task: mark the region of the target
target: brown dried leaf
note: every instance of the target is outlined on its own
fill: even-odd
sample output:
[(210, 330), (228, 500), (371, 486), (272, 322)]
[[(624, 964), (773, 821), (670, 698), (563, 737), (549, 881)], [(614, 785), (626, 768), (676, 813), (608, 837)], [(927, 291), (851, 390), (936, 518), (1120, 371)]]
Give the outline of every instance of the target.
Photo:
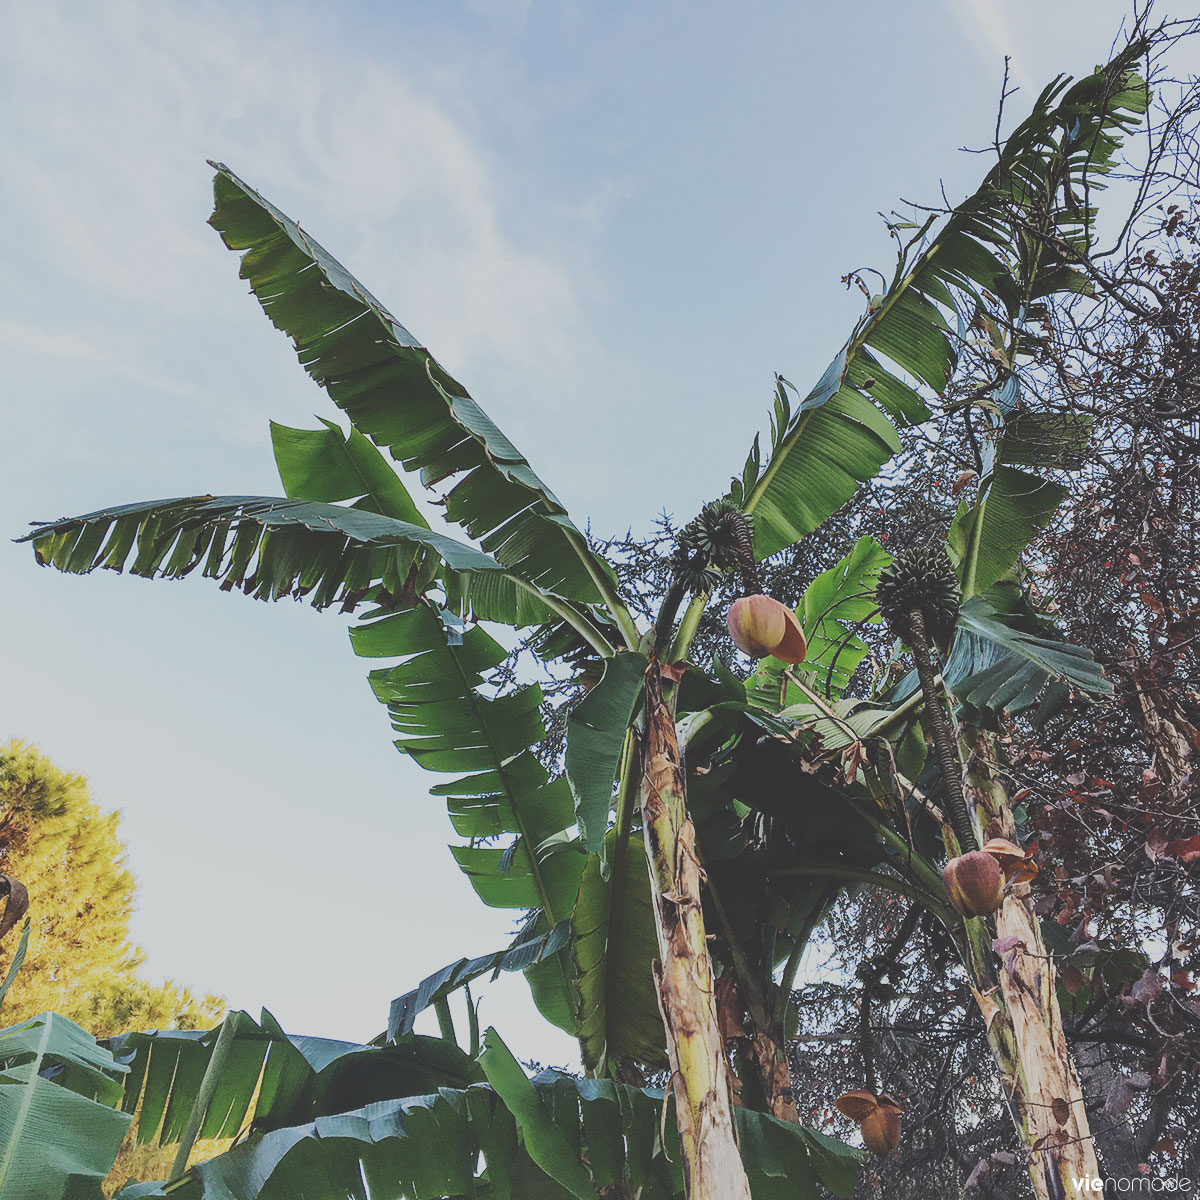
[(1087, 978), (1083, 970), (1076, 966), (1071, 965), (1062, 969), (1059, 975), (1059, 980), (1066, 991), (1073, 997), (1087, 984)]
[(731, 974), (724, 974), (716, 982), (716, 997), (718, 1021), (722, 1038), (727, 1041), (732, 1038), (744, 1038), (749, 1036), (743, 1020), (743, 1008), (735, 977)]
[(1131, 994), (1134, 1000), (1142, 1004), (1147, 1004), (1162, 993), (1164, 986), (1162, 979), (1154, 970), (1147, 969), (1139, 980), (1132, 985)]
[(845, 748), (841, 756), (842, 774), (845, 785), (849, 787), (856, 782), (860, 768), (865, 767), (868, 761), (866, 750), (861, 742), (855, 741)]
[(1191, 862), (1200, 857), (1200, 836), (1194, 836), (1189, 838), (1169, 842), (1165, 848), (1167, 853), (1179, 858), (1185, 862)]
[(976, 478), (976, 472), (972, 470), (966, 470), (959, 475), (952, 486), (951, 490), (951, 494), (956, 496), (962, 492), (972, 479)]

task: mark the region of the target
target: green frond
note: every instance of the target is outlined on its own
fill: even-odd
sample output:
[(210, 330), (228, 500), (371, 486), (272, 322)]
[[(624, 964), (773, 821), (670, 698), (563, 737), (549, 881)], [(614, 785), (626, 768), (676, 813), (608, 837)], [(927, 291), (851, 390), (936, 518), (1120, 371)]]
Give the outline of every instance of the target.
[(275, 326), (290, 336), (302, 365), (358, 429), (429, 486), (450, 483), (444, 498), (447, 519), (460, 525), (504, 566), (517, 571), (537, 588), (576, 603), (604, 605), (628, 641), (636, 636), (608, 564), (592, 552), (562, 505), (483, 410), (361, 283), (289, 218), (221, 164), (213, 163), (215, 208), (210, 221), (230, 249), (242, 252), (241, 272)]

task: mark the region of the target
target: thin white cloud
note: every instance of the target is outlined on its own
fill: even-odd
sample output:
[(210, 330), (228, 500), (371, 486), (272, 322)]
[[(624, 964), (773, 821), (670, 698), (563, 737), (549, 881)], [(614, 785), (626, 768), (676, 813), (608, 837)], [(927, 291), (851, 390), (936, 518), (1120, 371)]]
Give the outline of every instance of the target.
[(974, 45), (985, 63), (999, 72), (1005, 54), (1011, 57), (1010, 80), (1026, 90), (1032, 90), (1033, 82), (1023, 58), (1012, 20), (1003, 0), (944, 0), (945, 7), (964, 34)]
[[(560, 335), (574, 341), (575, 301), (570, 281), (562, 266), (515, 245), (498, 226), (496, 182), (478, 153), (448, 117), (381, 69), (365, 69), (354, 96), (333, 109), (316, 103), (303, 114), (298, 131), (301, 150), (321, 173), (320, 191), (336, 199), (344, 228), (365, 230), (356, 244), (335, 249), (354, 264), (366, 283), (453, 369), (462, 363), (498, 361), (529, 370), (554, 350)], [(382, 124), (375, 114), (388, 114)]]
[[(499, 224), (503, 183), (459, 125), (420, 93), (420, 82), (389, 63), (386, 71), (368, 56), (354, 60), (320, 39), (318, 22), (299, 32), (240, 7), (101, 0), (86, 7), (68, 3), (8, 6), (0, 63), (11, 94), (20, 98), (0, 128), (6, 192), (0, 204), (7, 229), (19, 228), (41, 277), (22, 289), (57, 297), (31, 316), (25, 294), (4, 312), (29, 326), (41, 321), (48, 339), (78, 324), (79, 314), (105, 310), (152, 359), (181, 323), (203, 327), (209, 337), (227, 324), (231, 340), (246, 345), (247, 308), (238, 304), (231, 262), (203, 221), (208, 212), (206, 157), (223, 160), (301, 221), (459, 375), (485, 364), (502, 376), (532, 374), (531, 392), (552, 395), (582, 341), (571, 279), (563, 265), (514, 243)], [(189, 380), (215, 396), (230, 394), (228, 363), (188, 363)]]
[(0, 349), (10, 354), (22, 354), (87, 367), (92, 372), (134, 382), (147, 388), (178, 396), (195, 395), (195, 388), (176, 377), (146, 369), (138, 363), (75, 332), (56, 330), (17, 321), (0, 320)]

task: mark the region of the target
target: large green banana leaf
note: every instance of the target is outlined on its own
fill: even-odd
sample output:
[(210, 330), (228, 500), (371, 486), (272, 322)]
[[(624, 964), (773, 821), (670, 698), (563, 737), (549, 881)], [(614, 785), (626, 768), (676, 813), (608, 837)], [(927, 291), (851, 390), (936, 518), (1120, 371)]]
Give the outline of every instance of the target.
[[(891, 422), (860, 391), (842, 385), (848, 362), (843, 351), (814, 390), (794, 406), (789, 397), (793, 385), (777, 377), (769, 455), (764, 464), (757, 436), (739, 478), (734, 478), (730, 498), (755, 518), (755, 557), (765, 558), (806, 536), (853, 497), (861, 484), (871, 479), (900, 448), (900, 440)], [(880, 378), (887, 374), (879, 367)]]
[(260, 1131), (287, 1127), (365, 1104), (435, 1090), (440, 1086), (466, 1087), (482, 1079), (477, 1064), (449, 1041), (411, 1034), (383, 1046), (287, 1034), (265, 1009), (257, 1022), (244, 1012), (230, 1013), (220, 1027), (205, 1031), (165, 1031), (125, 1034), (109, 1040), (109, 1046), (128, 1073), (121, 1107), (130, 1115), (139, 1109), (137, 1141), (174, 1144), (181, 1139), (222, 1030), (229, 1041), (216, 1085), (198, 1129), (199, 1138), (231, 1138), (251, 1124)]
[[(223, 1155), (194, 1166), (167, 1191), (160, 1185), (131, 1185), (118, 1197), (169, 1196), (176, 1200), (292, 1200), (304, 1196), (368, 1200), (372, 1197), (472, 1196), (487, 1200), (603, 1196), (612, 1185), (626, 1184), (642, 1200), (683, 1200), (680, 1156), (673, 1135), (665, 1145), (663, 1131), (675, 1127), (662, 1093), (602, 1080), (584, 1080), (550, 1071), (529, 1079), (493, 1030), (488, 1030), (481, 1059), (488, 1085), (439, 1087), (423, 1095), (388, 1098), (265, 1131), (257, 1131)], [(858, 1151), (808, 1129), (742, 1110), (738, 1114), (738, 1131), (755, 1200), (817, 1199), (819, 1185), (844, 1198), (852, 1192), (862, 1159)]]
[[(1085, 447), (1090, 426), (1086, 419), (1015, 408), (1014, 392), (993, 406), (985, 447), (985, 473), (973, 502), (960, 504), (948, 531), (946, 548), (960, 578), (963, 602), (942, 676), (956, 696), (973, 707), (1014, 714), (1035, 709), (1034, 722), (1042, 722), (1060, 707), (1072, 688), (1093, 696), (1110, 695), (1112, 690), (1089, 651), (1065, 642), (1029, 606), (1016, 582), (1021, 557), (1052, 518), (1068, 488), (1037, 471), (1061, 472), (1077, 465)], [(910, 673), (895, 692), (900, 699), (916, 690), (915, 673)]]
[[(1029, 237), (1031, 227), (1057, 238), (1061, 254), (1087, 246), (1094, 212), (1079, 200), (1096, 189), (1112, 165), (1123, 136), (1147, 108), (1146, 88), (1134, 70), (1144, 46), (1134, 44), (1092, 75), (1070, 86), (1061, 77), (1041, 94), (1031, 114), (1006, 141), (981, 187), (954, 210), (933, 237), (926, 239), (932, 219), (902, 248), (891, 285), (871, 303), (848, 341), (816, 385), (794, 409), (782, 384), (778, 387), (769, 453), (765, 461), (756, 438), (731, 497), (755, 517), (755, 552), (762, 559), (805, 536), (852, 497), (859, 483), (872, 477), (898, 446), (894, 430), (874, 404), (902, 423), (917, 423), (929, 415), (923, 395), (943, 392), (956, 367), (964, 323), (983, 291), (1000, 299), (1014, 328), (1022, 324), (1031, 301), (1056, 291), (1080, 289), (1079, 275), (1044, 254), (1044, 240)], [(1009, 367), (1015, 370), (1019, 339), (1011, 348)]]
[(126, 1069), (89, 1034), (65, 1018), (45, 1012), (16, 1026), (0, 1031), (0, 1200), (101, 1200), (100, 1183), (112, 1165), (131, 1118), (118, 1108), (123, 1093), (122, 1078)]
[[(573, 826), (575, 817), (566, 779), (552, 778), (533, 750), (546, 734), (540, 711), (542, 692), (536, 683), (491, 695), (484, 678), (504, 661), (508, 652), (478, 625), (464, 631), (446, 622), (425, 605), (357, 626), (350, 635), (356, 652), (367, 657), (404, 658), (399, 664), (371, 671), (370, 680), (378, 700), (386, 704), (394, 727), (401, 736), (396, 745), (425, 769), (459, 777), (431, 789), (432, 794), (445, 797), (453, 826), (468, 843), (450, 849), (485, 905), (542, 912), (544, 922), (533, 932), (541, 934), (572, 915), (585, 856), (569, 847), (550, 854), (542, 849), (543, 842)], [(574, 1032), (574, 1001), (567, 962), (560, 954), (532, 968), (528, 976), (543, 1014), (564, 1029)]]
[(131, 574), (179, 578), (200, 569), (205, 577), (220, 579), (224, 590), (236, 587), (260, 599), (307, 598), (318, 609), (339, 601), (345, 610), (368, 598), (415, 603), (409, 572), (418, 552), (432, 553), (449, 590), (470, 591), (469, 580), (491, 575), (498, 582), (489, 591), (509, 616), (524, 612), (532, 621), (556, 612), (594, 652), (607, 653), (612, 649), (604, 635), (586, 615), (513, 574), (485, 552), (419, 525), (358, 506), (353, 507), (286, 498), (243, 496), (203, 496), (128, 504), (40, 525), (22, 540), (32, 541), (39, 562), (70, 573), (86, 573), (100, 566), (121, 571), (132, 554)]
[(285, 215), (220, 164), (215, 164), (215, 210), (210, 220), (229, 248), (243, 252), (241, 271), (273, 323), (291, 336), (301, 363), (359, 429), (430, 486), (449, 479), (455, 480), (446, 497), (446, 515), (504, 564), (541, 589), (579, 603), (605, 605), (633, 643), (633, 625), (617, 595), (611, 567), (591, 551), (561, 505), (521, 455), (467, 393), (357, 280)]
[(304, 431), (270, 422), (272, 444), (277, 467), (286, 495), (292, 499), (331, 503), (352, 500), (359, 506), (428, 529), (428, 524), (395, 471), (376, 447), (354, 427), (345, 435), (335, 423), (321, 419), (325, 429)]
[[(373, 444), (355, 427), (346, 436), (333, 422), (323, 421), (324, 430), (299, 430), (271, 423), (272, 441), (280, 477), (288, 498), (322, 502), (354, 501), (354, 506), (424, 527), (429, 527), (395, 470)], [(562, 626), (558, 614), (568, 606), (558, 599), (545, 600), (536, 588), (517, 581), (506, 572), (464, 573), (441, 569), (441, 561), (432, 549), (414, 546), (411, 552), (412, 570), (410, 597), (422, 596), (436, 576), (440, 576), (450, 607), (461, 613), (516, 626), (555, 625), (570, 634), (571, 625)], [(595, 649), (604, 643), (575, 637), (567, 640), (569, 646)], [(606, 627), (606, 636), (614, 636)]]
[[(541, 689), (535, 684), (491, 696), (484, 691), (484, 676), (504, 662), (508, 652), (478, 625), (462, 631), (447, 625), (426, 605), (357, 626), (350, 634), (356, 653), (370, 657), (404, 658), (403, 662), (370, 672), (371, 685), (401, 736), (396, 746), (426, 770), (461, 776), (430, 791), (446, 798), (454, 827), (473, 844), (454, 848), (455, 857), (487, 905), (516, 909), (542, 908), (553, 923), (570, 916), (583, 859), (577, 854), (540, 855), (540, 843), (574, 824), (573, 806), (565, 779), (552, 780), (532, 751), (545, 734), (540, 712)], [(506, 856), (505, 848), (476, 844), (506, 836), (516, 839), (516, 850)]]
[(259, 1023), (242, 1012), (230, 1013), (220, 1027), (206, 1031), (162, 1031), (124, 1034), (109, 1040), (109, 1046), (131, 1072), (122, 1105), (132, 1115), (142, 1101), (136, 1135), (139, 1144), (157, 1140), (165, 1145), (179, 1142), (221, 1031), (225, 1028), (232, 1040), (217, 1086), (196, 1136), (204, 1138), (229, 1138), (241, 1131), (260, 1079), (263, 1087), (256, 1108), (256, 1117), (271, 1124), (272, 1116), (283, 1122), (291, 1116), (318, 1067), (362, 1048), (352, 1043), (311, 1043), (308, 1056), (295, 1047), (265, 1009)]
[(973, 503), (960, 505), (948, 534), (948, 550), (958, 569), (965, 598), (983, 592), (1009, 574), (1030, 542), (1047, 525), (1066, 494), (1066, 487), (1012, 466), (998, 465), (983, 483)]
[(565, 772), (574, 797), (582, 844), (589, 853), (602, 853), (613, 799), (614, 782), (617, 778), (629, 726), (638, 708), (648, 662), (644, 655), (632, 651), (606, 659), (603, 677), (574, 707), (568, 719), (565, 755)]
[(997, 610), (988, 600), (999, 598), (995, 589), (987, 596), (973, 596), (960, 609), (956, 636), (944, 671), (947, 685), (958, 698), (974, 707), (1019, 714), (1038, 707), (1037, 720), (1044, 720), (1065, 697), (1068, 688), (1095, 697), (1111, 697), (1113, 689), (1089, 650), (1054, 637), (1053, 631), (1028, 616), (1023, 620)]
[(317, 608), (339, 601), (346, 604), (380, 584), (397, 595), (403, 590), (415, 548), (429, 547), (442, 559), (448, 571), (503, 572), (499, 562), (477, 549), (417, 525), (363, 509), (283, 498), (247, 496), (202, 496), (128, 504), (43, 524), (22, 540), (31, 540), (39, 562), (73, 573), (85, 573), (100, 566), (121, 571), (132, 554), (131, 574), (179, 578), (201, 568), (204, 575), (263, 599), (307, 596)]
[(468, 1118), (467, 1092), (449, 1092), (385, 1101), (250, 1137), (222, 1155), (195, 1165), (170, 1187), (141, 1185), (118, 1191), (120, 1198), (169, 1196), (174, 1200), (210, 1198), (224, 1200), (295, 1200), (300, 1197), (370, 1200), (378, 1196), (467, 1196), (473, 1194), (481, 1128), (491, 1123), (478, 1102), (474, 1125)]
[[(1097, 698), (1111, 697), (1112, 687), (1089, 650), (1065, 641), (1023, 601), (1015, 584), (1007, 581), (994, 586), (984, 595), (971, 596), (962, 604), (942, 674), (947, 687), (956, 698), (975, 708), (1013, 714), (1034, 712), (1034, 720), (1040, 723), (1057, 711), (1072, 690)], [(896, 685), (888, 699), (901, 702), (913, 694), (918, 686), (915, 670), (910, 672)]]
[[(285, 494), (291, 499), (330, 503), (352, 501), (354, 506), (426, 528), (430, 527), (398, 475), (378, 449), (352, 425), (347, 436), (335, 423), (322, 419), (323, 430), (295, 429), (270, 422), (274, 456)], [(438, 573), (439, 559), (431, 549), (412, 547), (411, 595), (422, 595)]]
[(1078, 468), (1087, 444), (1091, 423), (1085, 415), (1044, 413), (1016, 407), (1015, 392), (992, 407), (992, 418), (983, 435), (985, 473), (973, 502), (960, 504), (947, 536), (948, 550), (957, 567), (965, 598), (986, 591), (1011, 572), (1030, 543), (1046, 527), (1068, 490), (1060, 483), (1035, 472), (1039, 469), (1057, 471)]
[[(577, 1200), (587, 1200), (595, 1195), (591, 1173), (585, 1165), (579, 1141), (568, 1136), (576, 1131), (562, 1120), (564, 1105), (553, 1102), (559, 1098), (552, 1093), (546, 1102), (493, 1028), (489, 1028), (484, 1036), (480, 1062), (489, 1083), (514, 1117), (529, 1155), (546, 1174)], [(573, 1125), (582, 1132), (581, 1123), (577, 1114)]]
[[(860, 626), (879, 622), (875, 593), (879, 574), (891, 561), (892, 556), (872, 537), (866, 536), (858, 540), (852, 550), (835, 565), (816, 577), (806, 589), (797, 611), (806, 635), (808, 650), (805, 661), (792, 669), (805, 676), (809, 685), (832, 697), (841, 696), (869, 648), (856, 631)], [(757, 689), (774, 681), (784, 705), (798, 701), (800, 697), (794, 685), (784, 694), (780, 681), (782, 674), (778, 660), (767, 659), (759, 663), (753, 686)]]
[(576, 1030), (584, 1066), (591, 1073), (621, 1077), (626, 1059), (656, 1069), (666, 1064), (665, 1039), (651, 967), (659, 953), (643, 843), (640, 835), (623, 836), (615, 829), (608, 836), (607, 878), (598, 855), (589, 856), (581, 879), (577, 903), (572, 917), (574, 959), (578, 1002)]
[[(821, 750), (831, 753), (844, 749), (852, 743), (879, 736), (881, 728), (891, 721), (894, 715), (892, 709), (875, 705), (868, 701), (852, 698), (842, 698), (820, 706), (804, 699), (783, 709), (778, 715), (796, 724), (796, 728), (819, 736)], [(904, 730), (899, 728), (897, 735)]]

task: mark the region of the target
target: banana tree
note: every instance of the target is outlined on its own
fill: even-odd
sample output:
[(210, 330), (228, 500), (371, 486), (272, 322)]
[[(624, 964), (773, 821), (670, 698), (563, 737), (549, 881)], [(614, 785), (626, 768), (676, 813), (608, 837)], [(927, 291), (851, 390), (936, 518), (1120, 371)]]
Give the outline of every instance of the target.
[[(1022, 470), (1018, 436), (999, 436), (1019, 378), (1024, 328), (1044, 296), (1082, 286), (1061, 259), (1089, 235), (1091, 216), (1077, 204), (1109, 167), (1123, 134), (1146, 105), (1133, 46), (1083, 81), (1055, 81), (1004, 145), (979, 189), (939, 221), (892, 227), (901, 248), (894, 275), (815, 386), (803, 396), (778, 378), (768, 447), (756, 439), (728, 494), (689, 524), (676, 553), (674, 579), (650, 628), (639, 628), (606, 563), (532, 468), (469, 394), (353, 276), (284, 214), (218, 163), (212, 220), (272, 322), (291, 337), (301, 362), (350, 423), (314, 431), (272, 428), (285, 497), (203, 496), (126, 505), (41, 525), (29, 536), (39, 562), (80, 574), (101, 566), (149, 577), (200, 574), (264, 599), (297, 598), (363, 612), (350, 635), (357, 654), (389, 661), (369, 674), (406, 755), (450, 780), (435, 786), (462, 841), (451, 850), (484, 904), (527, 912), (525, 936), (555, 946), (525, 968), (541, 1013), (578, 1037), (587, 1077), (635, 1086), (644, 1070), (669, 1066), (689, 1197), (748, 1196), (749, 1183), (737, 1147), (732, 1098), (793, 1120), (784, 1049), (792, 985), (806, 940), (844, 886), (899, 886), (953, 923), (934, 860), (914, 851), (908, 820), (881, 811), (881, 767), (865, 758), (862, 786), (853, 767), (870, 740), (889, 746), (891, 792), (912, 802), (928, 744), (914, 718), (933, 709), (927, 690), (865, 702), (840, 696), (860, 649), (850, 628), (888, 557), (868, 542), (814, 582), (797, 615), (810, 644), (809, 662), (761, 666), (749, 682), (689, 661), (689, 649), (716, 580), (735, 569), (754, 604), (755, 564), (804, 539), (882, 470), (901, 445), (899, 429), (925, 421), (953, 378), (971, 325), (987, 316), (997, 331), (996, 374), (978, 400), (996, 414), (996, 454), (979, 497), (950, 531), (967, 596), (943, 678), (963, 659), (977, 667), (956, 680), (972, 703), (1003, 677), (1021, 699), (1071, 675), (1043, 644), (1051, 640), (997, 616), (995, 596), (1022, 548), (1009, 516), (1035, 496), (1033, 527), (1057, 502), (1053, 484)], [(520, 629), (541, 659), (595, 683), (570, 717), (564, 772), (551, 772), (534, 752), (545, 735), (536, 684), (494, 684), (507, 652), (484, 628), (490, 622)], [(430, 530), (386, 455), (432, 490), (466, 541)], [(841, 784), (804, 770), (799, 757), (814, 740), (843, 751)], [(845, 813), (853, 837), (823, 836), (820, 811)], [(760, 868), (783, 840), (816, 851), (771, 861), (765, 890)], [(1087, 669), (1070, 649), (1054, 650), (1075, 668)]]
[[(1029, 899), (1030, 864), (1018, 846), (1013, 807), (1003, 787), (1003, 758), (991, 728), (1005, 715), (1045, 719), (1067, 689), (1101, 697), (1111, 690), (1090, 654), (1062, 642), (1031, 607), (1015, 567), (1007, 578), (962, 603), (945, 634), (950, 649), (932, 680), (919, 672), (864, 700), (821, 693), (812, 674), (764, 659), (739, 701), (723, 700), (687, 718), (688, 762), (702, 788), (716, 777), (734, 803), (755, 816), (741, 825), (736, 843), (702, 824), (701, 845), (722, 848), (706, 859), (713, 907), (722, 920), (713, 952), (740, 992), (738, 1044), (752, 1061), (744, 1079), (770, 1105), (773, 1081), (758, 1040), (767, 1032), (778, 1050), (787, 1026), (786, 1000), (813, 907), (819, 912), (835, 880), (847, 887), (870, 885), (901, 895), (911, 904), (910, 918), (922, 908), (941, 920), (957, 944), (1024, 1143), (1036, 1196), (1070, 1195), (1071, 1179), (1099, 1178), (1079, 1084), (1066, 1044), (1054, 969)], [(864, 538), (833, 572), (886, 605), (892, 560), (883, 548)], [(994, 879), (991, 899), (966, 909), (953, 877), (959, 863), (984, 860)], [(877, 1101), (867, 1012), (863, 1014), (864, 1094)], [(918, 658), (932, 655), (928, 640), (911, 631), (900, 635)], [(777, 914), (786, 901), (795, 925), (783, 928)], [(819, 578), (809, 590), (820, 595), (829, 582)]]

